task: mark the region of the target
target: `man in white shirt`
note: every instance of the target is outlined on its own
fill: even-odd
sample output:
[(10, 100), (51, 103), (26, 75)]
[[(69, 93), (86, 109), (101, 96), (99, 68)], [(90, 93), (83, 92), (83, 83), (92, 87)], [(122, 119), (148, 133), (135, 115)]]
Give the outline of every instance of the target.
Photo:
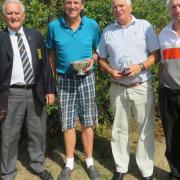
[(44, 156), (46, 144), (46, 119), (45, 104), (52, 104), (54, 101), (55, 86), (54, 81), (49, 63), (47, 59), (43, 38), (39, 32), (34, 30), (23, 27), (23, 22), (25, 18), (24, 7), (22, 3), (18, 0), (5, 0), (3, 4), (3, 12), (7, 27), (0, 34), (0, 90), (0, 96), (1, 102), (0, 107), (0, 111), (4, 110), (7, 112), (1, 125), (1, 180), (13, 180), (16, 175), (16, 163), (18, 152), (18, 143), (22, 126), (24, 122), (26, 123), (28, 138), (28, 148), (30, 159), (30, 166), (33, 172), (43, 180), (52, 180), (53, 178), (51, 174), (45, 170), (45, 158)]
[(124, 174), (128, 172), (130, 153), (129, 135), (130, 121), (133, 114), (136, 120), (139, 134), (136, 155), (136, 161), (144, 180), (153, 180), (154, 140), (154, 102), (153, 89), (151, 83), (151, 74), (150, 67), (155, 63), (158, 58), (159, 53), (158, 52), (159, 46), (158, 39), (152, 27), (149, 22), (145, 20), (137, 19), (132, 15), (132, 8), (130, 0), (112, 0), (112, 7), (114, 16), (116, 20), (114, 23), (106, 27), (103, 33), (97, 50), (99, 57), (100, 66), (111, 75), (110, 98), (114, 116), (114, 119), (112, 131), (112, 142), (111, 140), (112, 151), (116, 167), (116, 171), (113, 176), (112, 180), (119, 180), (123, 179)]

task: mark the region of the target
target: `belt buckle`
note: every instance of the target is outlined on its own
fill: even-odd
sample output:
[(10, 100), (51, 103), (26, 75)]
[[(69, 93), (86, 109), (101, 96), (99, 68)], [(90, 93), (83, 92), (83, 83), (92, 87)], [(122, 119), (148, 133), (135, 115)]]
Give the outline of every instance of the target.
[(134, 87), (141, 85), (143, 82), (136, 82), (132, 84), (131, 83), (131, 88)]
[(132, 88), (137, 86), (141, 83), (138, 82), (134, 82), (136, 83), (132, 83), (125, 86), (128, 88)]
[(29, 89), (29, 88), (28, 84), (25, 84), (24, 87), (25, 90)]
[(85, 76), (79, 75), (74, 74), (70, 77), (74, 80), (78, 80), (84, 77)]
[(137, 86), (141, 83), (138, 82), (136, 82), (131, 84), (130, 83), (129, 88), (132, 88)]
[(25, 90), (31, 89), (33, 86), (32, 84), (25, 84), (24, 87)]
[(74, 80), (78, 79), (78, 76), (73, 74), (72, 77), (73, 81)]

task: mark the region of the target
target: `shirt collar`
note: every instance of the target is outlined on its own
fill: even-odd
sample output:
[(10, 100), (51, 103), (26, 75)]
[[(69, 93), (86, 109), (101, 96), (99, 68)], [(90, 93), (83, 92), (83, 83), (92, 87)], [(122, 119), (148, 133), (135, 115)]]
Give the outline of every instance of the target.
[[(66, 24), (65, 17), (65, 16), (61, 18), (61, 22), (62, 24), (65, 28), (69, 28), (70, 27)], [(78, 27), (80, 27), (84, 24), (85, 18), (85, 16), (82, 16), (81, 19), (80, 26)]]
[(167, 29), (171, 31), (173, 31), (173, 26), (172, 28), (173, 24), (173, 21), (172, 21), (167, 25)]
[(169, 24), (166, 26), (166, 30), (174, 33), (175, 34), (177, 34), (175, 30), (173, 28), (173, 20), (171, 20)]
[(137, 19), (132, 15), (131, 16), (132, 18), (130, 23), (126, 26), (120, 25), (115, 19), (115, 25), (116, 25), (122, 28), (126, 28), (131, 25), (135, 23)]
[[(10, 35), (15, 35), (16, 33), (16, 32), (8, 27), (8, 32), (9, 30)], [(21, 27), (18, 32), (19, 33), (23, 35), (24, 35), (23, 27)]]

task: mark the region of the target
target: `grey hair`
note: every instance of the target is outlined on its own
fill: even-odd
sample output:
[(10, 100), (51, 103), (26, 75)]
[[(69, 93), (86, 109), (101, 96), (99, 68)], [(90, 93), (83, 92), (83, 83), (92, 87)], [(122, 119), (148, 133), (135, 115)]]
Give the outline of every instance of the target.
[(169, 14), (171, 17), (171, 4), (173, 0), (167, 0), (166, 2), (166, 6)]
[(166, 1), (166, 5), (169, 5), (170, 1), (168, 0)]
[(166, 2), (166, 6), (169, 8), (170, 7), (173, 0), (167, 0)]
[[(84, 5), (85, 0), (81, 0), (81, 1)], [(63, 0), (64, 3), (66, 0)]]
[(166, 7), (169, 8), (170, 6), (170, 0), (167, 0), (166, 3)]
[[(129, 5), (131, 5), (131, 0), (126, 0), (126, 3)], [(112, 0), (112, 1), (113, 1), (114, 0)]]
[(3, 14), (6, 14), (5, 10), (6, 6), (6, 4), (11, 3), (16, 3), (20, 5), (21, 7), (22, 12), (24, 13), (25, 11), (25, 7), (21, 1), (19, 0), (5, 0), (2, 6)]
[(130, 5), (131, 5), (131, 0), (126, 0), (127, 4)]

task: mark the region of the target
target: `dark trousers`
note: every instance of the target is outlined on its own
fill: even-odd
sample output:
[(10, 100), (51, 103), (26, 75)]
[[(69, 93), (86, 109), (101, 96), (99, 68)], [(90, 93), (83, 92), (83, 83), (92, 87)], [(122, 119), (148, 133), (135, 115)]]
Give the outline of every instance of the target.
[(25, 122), (28, 135), (28, 149), (30, 157), (30, 165), (33, 170), (37, 172), (40, 172), (44, 170), (44, 157), (46, 142), (46, 113), (44, 108), (33, 96), (32, 89), (27, 90), (15, 88), (11, 88), (8, 97), (8, 109), (7, 118), (2, 122), (1, 131), (1, 175), (0, 179), (7, 180), (13, 180), (16, 175), (16, 163), (18, 152), (18, 143), (20, 136), (21, 129), (24, 122)]
[(159, 95), (160, 110), (162, 122), (163, 127), (166, 140), (166, 150), (165, 154), (169, 164), (171, 171), (172, 175), (178, 178), (179, 180), (180, 176), (180, 90), (171, 90), (167, 88), (160, 88)]

